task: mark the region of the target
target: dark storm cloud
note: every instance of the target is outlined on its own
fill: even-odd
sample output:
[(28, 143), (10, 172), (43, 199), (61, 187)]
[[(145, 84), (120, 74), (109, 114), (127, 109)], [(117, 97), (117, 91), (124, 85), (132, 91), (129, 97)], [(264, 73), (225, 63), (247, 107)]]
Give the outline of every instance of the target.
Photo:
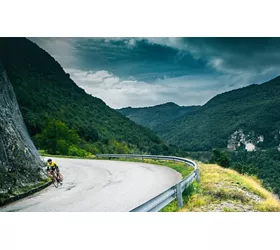
[(75, 81), (89, 93), (101, 98), (112, 107), (135, 106), (148, 106), (170, 101), (183, 105), (203, 104), (216, 94), (236, 88), (266, 81), (280, 74), (280, 38), (275, 38), (32, 38), (32, 40), (47, 51), (58, 60)]
[(192, 55), (181, 51), (175, 47), (164, 46), (160, 44), (152, 43), (147, 39), (141, 38), (32, 38), (32, 40), (52, 54), (65, 68), (73, 67), (85, 70), (107, 70), (121, 77), (128, 77), (132, 76), (140, 80), (150, 81), (158, 78), (169, 77), (173, 77), (198, 73), (210, 73), (210, 70), (206, 67), (205, 63), (199, 60), (194, 60)]
[(177, 48), (174, 48), (151, 43), (145, 39), (137, 39), (133, 38), (121, 39), (91, 39), (77, 40), (75, 47), (78, 49), (77, 57), (81, 60), (81, 65), (85, 70), (89, 70), (93, 67), (98, 70), (106, 69), (121, 77), (127, 77), (132, 76), (140, 80), (148, 81), (163, 77), (171, 77), (192, 74), (203, 69), (206, 71), (204, 64), (198, 60), (193, 60), (192, 55), (180, 52)]
[(261, 73), (280, 66), (280, 38), (179, 38), (173, 46), (190, 53), (196, 58), (205, 61), (215, 69), (225, 72), (249, 72)]

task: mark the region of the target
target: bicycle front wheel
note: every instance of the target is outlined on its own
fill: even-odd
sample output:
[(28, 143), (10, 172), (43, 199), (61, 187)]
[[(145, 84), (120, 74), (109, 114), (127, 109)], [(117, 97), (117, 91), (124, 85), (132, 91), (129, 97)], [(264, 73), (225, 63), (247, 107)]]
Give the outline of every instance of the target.
[(53, 179), (53, 184), (57, 189), (58, 187), (58, 181), (56, 176), (54, 174)]

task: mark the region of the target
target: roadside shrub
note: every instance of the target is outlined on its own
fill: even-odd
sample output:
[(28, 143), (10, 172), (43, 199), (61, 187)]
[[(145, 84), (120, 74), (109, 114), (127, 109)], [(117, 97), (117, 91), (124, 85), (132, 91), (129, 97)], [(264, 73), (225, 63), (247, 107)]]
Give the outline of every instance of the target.
[(210, 163), (215, 163), (225, 168), (228, 168), (230, 166), (230, 162), (228, 157), (227, 156), (225, 152), (222, 152), (216, 149), (214, 149), (212, 153), (212, 157), (210, 161)]
[(71, 145), (68, 149), (68, 155), (74, 156), (85, 157), (89, 155), (89, 153), (85, 150), (75, 147), (77, 146)]

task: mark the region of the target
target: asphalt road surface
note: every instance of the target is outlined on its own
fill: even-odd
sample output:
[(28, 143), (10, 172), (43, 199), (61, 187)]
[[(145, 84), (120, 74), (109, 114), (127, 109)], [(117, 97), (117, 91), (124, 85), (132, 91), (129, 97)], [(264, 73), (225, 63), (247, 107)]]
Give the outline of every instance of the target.
[(0, 208), (0, 211), (16, 211), (23, 212), (27, 211), (36, 212), (55, 212), (59, 211), (66, 212), (102, 212), (111, 211), (116, 212), (129, 211), (164, 191), (182, 179), (181, 175), (177, 172), (169, 168), (150, 164), (141, 163), (99, 160), (64, 159), (60, 158), (53, 158), (60, 168), (64, 178), (64, 184), (56, 189), (53, 185), (31, 196)]

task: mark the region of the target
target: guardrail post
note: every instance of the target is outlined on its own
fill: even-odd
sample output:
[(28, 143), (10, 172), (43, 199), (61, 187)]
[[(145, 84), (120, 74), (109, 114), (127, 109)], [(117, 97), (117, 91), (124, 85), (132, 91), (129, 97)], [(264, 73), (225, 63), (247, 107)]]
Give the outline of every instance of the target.
[(200, 183), (200, 172), (198, 168), (196, 171), (196, 179), (197, 183)]
[(181, 186), (182, 185), (178, 184), (177, 183), (176, 188), (177, 203), (177, 207), (180, 208), (184, 207), (183, 206), (182, 191)]

